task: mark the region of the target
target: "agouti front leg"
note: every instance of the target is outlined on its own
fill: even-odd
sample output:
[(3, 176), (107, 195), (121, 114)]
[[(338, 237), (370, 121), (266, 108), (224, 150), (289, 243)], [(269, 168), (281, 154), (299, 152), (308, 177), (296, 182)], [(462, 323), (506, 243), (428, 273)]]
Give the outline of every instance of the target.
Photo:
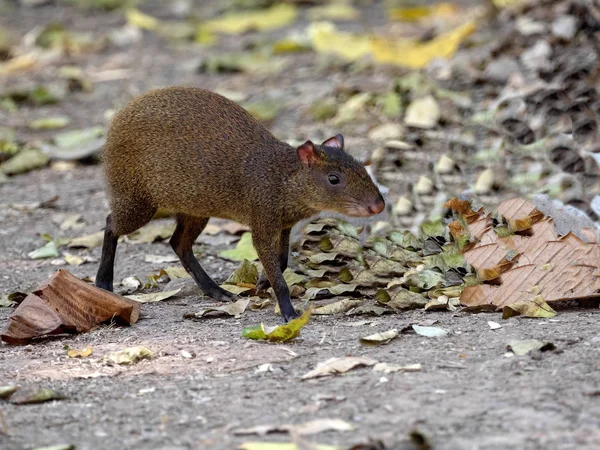
[(218, 286), (202, 268), (193, 253), (193, 243), (205, 227), (210, 218), (200, 218), (184, 215), (177, 215), (177, 227), (170, 240), (170, 245), (178, 256), (183, 266), (193, 278), (204, 293), (214, 299), (222, 301), (230, 301), (234, 299), (234, 295)]
[[(280, 267), (282, 274), (288, 266), (289, 248), (289, 244), (291, 229), (286, 229), (281, 232), (279, 244), (279, 251), (278, 255)], [(263, 290), (267, 289), (271, 285), (265, 271), (263, 271), (257, 283), (257, 290)]]
[(292, 305), (288, 286), (284, 279), (280, 264), (281, 264), (280, 252), (281, 248), (281, 235), (277, 233), (273, 233), (268, 230), (259, 232), (253, 227), (253, 243), (256, 249), (265, 272), (275, 293), (282, 316), (286, 322), (299, 316)]

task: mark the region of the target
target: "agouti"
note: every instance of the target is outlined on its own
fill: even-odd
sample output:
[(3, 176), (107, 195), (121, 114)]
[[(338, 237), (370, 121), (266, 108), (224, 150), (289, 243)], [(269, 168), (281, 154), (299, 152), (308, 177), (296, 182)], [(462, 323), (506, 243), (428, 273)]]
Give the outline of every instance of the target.
[(230, 219), (250, 226), (254, 245), (265, 270), (258, 285), (263, 289), (270, 283), (276, 295), (283, 318), (287, 321), (298, 316), (290, 300), (289, 289), (283, 277), (288, 261), (290, 230), (295, 223), (325, 210), (333, 210), (351, 216), (367, 217), (384, 211), (384, 199), (362, 165), (344, 151), (343, 137), (339, 134), (318, 145), (308, 141), (296, 148), (277, 139), (239, 105), (216, 93), (193, 87), (170, 87), (151, 91), (135, 99), (115, 115), (109, 130), (103, 156), (112, 212), (107, 217), (100, 265), (96, 279), (97, 286), (112, 292), (114, 262), (118, 237), (131, 233), (150, 221), (159, 207), (176, 215), (177, 227), (169, 242), (184, 266), (205, 294), (217, 300), (230, 300), (234, 296), (220, 287), (205, 273), (193, 253), (192, 245), (211, 217)]

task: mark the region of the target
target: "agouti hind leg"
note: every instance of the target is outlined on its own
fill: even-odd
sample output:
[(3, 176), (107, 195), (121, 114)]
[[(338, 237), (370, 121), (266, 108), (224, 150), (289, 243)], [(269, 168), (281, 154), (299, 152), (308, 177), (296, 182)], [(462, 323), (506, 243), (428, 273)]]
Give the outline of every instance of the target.
[(96, 286), (109, 291), (113, 292), (114, 264), (118, 240), (119, 236), (131, 233), (149, 222), (157, 209), (145, 202), (130, 202), (136, 207), (131, 210), (125, 210), (115, 209), (107, 217), (100, 263), (95, 282)]
[(199, 218), (181, 214), (177, 216), (177, 227), (170, 240), (170, 245), (178, 256), (183, 266), (190, 274), (204, 293), (214, 299), (222, 301), (231, 301), (234, 297), (232, 294), (218, 286), (203, 269), (194, 255), (192, 246), (195, 240), (205, 227), (210, 218)]
[(113, 232), (111, 215), (107, 215), (106, 224), (103, 243), (101, 259), (99, 269), (96, 276), (95, 284), (97, 287), (113, 292), (114, 262), (118, 240), (118, 236)]

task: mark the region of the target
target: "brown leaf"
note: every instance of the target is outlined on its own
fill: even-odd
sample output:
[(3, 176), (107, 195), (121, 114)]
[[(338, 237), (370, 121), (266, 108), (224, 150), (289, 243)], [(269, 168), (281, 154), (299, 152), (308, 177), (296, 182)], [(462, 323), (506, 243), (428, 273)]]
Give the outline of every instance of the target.
[(497, 209), (497, 213), (504, 217), (508, 223), (511, 230), (516, 231), (522, 231), (530, 228), (535, 223), (539, 221), (544, 217), (542, 213), (536, 209), (535, 205), (525, 199), (517, 198), (504, 201)]
[(499, 245), (495, 243), (484, 245), (478, 245), (465, 252), (464, 256), (468, 263), (475, 268), (480, 279), (486, 281), (498, 278), (501, 274), (512, 266), (512, 262), (506, 260), (506, 251)]

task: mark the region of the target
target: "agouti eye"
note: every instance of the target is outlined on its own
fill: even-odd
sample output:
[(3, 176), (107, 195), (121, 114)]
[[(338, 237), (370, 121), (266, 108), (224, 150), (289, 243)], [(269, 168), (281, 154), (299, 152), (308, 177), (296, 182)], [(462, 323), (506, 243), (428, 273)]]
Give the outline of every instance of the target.
[(329, 174), (328, 176), (328, 180), (331, 185), (335, 185), (339, 184), (340, 180), (338, 175), (334, 174)]

